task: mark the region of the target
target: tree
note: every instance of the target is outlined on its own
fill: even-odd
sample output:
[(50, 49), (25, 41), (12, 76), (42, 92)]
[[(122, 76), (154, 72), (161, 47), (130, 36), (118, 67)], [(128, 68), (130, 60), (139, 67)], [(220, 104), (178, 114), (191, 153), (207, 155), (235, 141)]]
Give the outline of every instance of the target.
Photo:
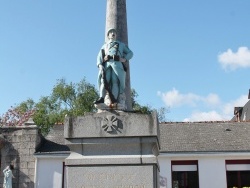
[(160, 108), (156, 110), (158, 115), (158, 118), (159, 122), (165, 122), (170, 120), (167, 120), (166, 115), (168, 112), (169, 114), (169, 108), (161, 107)]
[(61, 108), (62, 109), (64, 109), (64, 114), (65, 112), (69, 115), (75, 116), (82, 115), (87, 112), (91, 112), (95, 111), (95, 109), (93, 105), (93, 102), (98, 96), (97, 92), (94, 86), (89, 83), (84, 79), (80, 81), (81, 82), (75, 84), (71, 82), (71, 83), (67, 84), (65, 80), (66, 79), (59, 79), (56, 85), (54, 86), (51, 97)]
[(63, 116), (61, 112), (61, 110), (59, 106), (51, 97), (52, 96), (47, 96), (45, 97), (41, 97), (38, 103), (35, 104), (36, 111), (33, 117), (33, 119), (36, 125), (40, 127), (42, 134), (46, 135), (49, 131), (51, 127), (51, 125), (53, 125), (55, 124), (63, 121)]
[[(23, 121), (27, 119), (27, 113), (29, 118), (32, 115), (34, 121), (37, 126), (39, 126), (43, 135), (46, 135), (49, 131), (52, 125), (64, 122), (65, 115), (72, 116), (81, 116), (88, 112), (96, 112), (96, 109), (94, 108), (93, 101), (98, 97), (98, 93), (95, 88), (95, 86), (87, 82), (85, 78), (78, 83), (67, 83), (65, 79), (58, 79), (49, 96), (42, 96), (36, 104), (31, 98), (23, 102), (22, 102), (14, 108), (10, 112), (14, 114), (20, 114), (14, 117), (11, 125), (13, 125), (14, 119), (18, 119), (16, 117), (22, 117), (23, 114), (22, 122), (20, 119), (18, 126), (19, 125), (24, 122)], [(157, 110), (152, 108), (148, 105), (140, 105), (136, 99), (139, 96), (133, 88), (131, 91), (132, 100), (132, 104), (133, 110), (137, 113), (149, 114), (156, 110), (158, 114), (158, 118), (160, 122), (165, 121), (165, 116), (167, 109), (163, 107)], [(6, 117), (10, 117), (8, 113)], [(3, 117), (0, 123), (3, 122)], [(5, 117), (5, 122), (7, 122), (6, 119)], [(10, 120), (7, 121), (11, 122)]]
[(34, 103), (33, 99), (30, 98), (25, 101), (20, 103), (16, 108), (16, 109), (22, 113), (24, 113), (31, 110), (34, 110), (35, 106), (35, 101)]
[(35, 110), (27, 110), (23, 111), (16, 107), (11, 107), (7, 112), (0, 117), (0, 127), (3, 126), (20, 126), (22, 125), (34, 114)]
[(17, 111), (23, 114), (28, 112), (32, 110), (33, 114), (33, 119), (36, 125), (40, 127), (43, 135), (46, 135), (49, 131), (52, 125), (59, 123), (63, 123), (65, 115), (74, 116), (84, 115), (87, 112), (95, 112), (95, 109), (93, 105), (93, 102), (98, 96), (97, 92), (94, 86), (87, 82), (85, 78), (78, 83), (67, 83), (65, 79), (58, 79), (57, 82), (53, 88), (51, 95), (47, 96), (42, 96), (38, 102), (36, 103), (31, 99), (26, 100), (15, 107), (16, 111)]

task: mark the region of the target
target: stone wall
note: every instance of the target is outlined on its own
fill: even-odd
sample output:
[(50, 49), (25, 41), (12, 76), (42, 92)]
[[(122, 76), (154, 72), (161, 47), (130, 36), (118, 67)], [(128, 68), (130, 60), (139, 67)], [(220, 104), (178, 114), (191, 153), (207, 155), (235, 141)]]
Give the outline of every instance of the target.
[(13, 183), (13, 188), (34, 188), (35, 164), (35, 158), (33, 154), (35, 153), (36, 149), (40, 143), (41, 138), (38, 132), (38, 127), (34, 125), (27, 125), (29, 126), (7, 127), (0, 127), (0, 138), (1, 160), (1, 168), (0, 183), (0, 187), (3, 187), (3, 170), (6, 166), (11, 164), (14, 165), (13, 176), (14, 174)]

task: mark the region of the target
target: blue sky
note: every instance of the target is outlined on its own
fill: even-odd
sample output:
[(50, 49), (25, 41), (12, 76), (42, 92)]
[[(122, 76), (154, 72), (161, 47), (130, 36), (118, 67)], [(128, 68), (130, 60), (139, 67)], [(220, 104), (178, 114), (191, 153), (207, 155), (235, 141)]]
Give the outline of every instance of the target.
[[(166, 107), (170, 110), (166, 118), (170, 121), (189, 121), (230, 120), (233, 116), (233, 106), (243, 106), (248, 100), (250, 61), (250, 0), (211, 0), (207, 1), (193, 0), (188, 1), (176, 0), (156, 0), (152, 1), (136, 0), (127, 0), (127, 10), (129, 46), (134, 53), (134, 58), (130, 61), (131, 79), (131, 85), (139, 95), (138, 100), (141, 104), (148, 105), (154, 108)], [(0, 63), (1, 67), (0, 80), (0, 114), (6, 112), (11, 106), (31, 98), (37, 102), (41, 96), (46, 96), (50, 94), (57, 79), (64, 78), (69, 82), (78, 82), (85, 77), (87, 81), (97, 86), (97, 76), (96, 57), (100, 48), (104, 43), (106, 0), (39, 0), (0, 0)]]

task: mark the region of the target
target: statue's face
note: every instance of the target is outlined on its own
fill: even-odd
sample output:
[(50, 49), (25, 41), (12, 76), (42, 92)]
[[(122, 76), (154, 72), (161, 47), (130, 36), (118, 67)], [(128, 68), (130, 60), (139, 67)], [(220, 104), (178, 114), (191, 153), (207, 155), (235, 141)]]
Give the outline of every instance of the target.
[(108, 38), (113, 41), (114, 40), (116, 40), (116, 31), (115, 30), (111, 30), (108, 34)]

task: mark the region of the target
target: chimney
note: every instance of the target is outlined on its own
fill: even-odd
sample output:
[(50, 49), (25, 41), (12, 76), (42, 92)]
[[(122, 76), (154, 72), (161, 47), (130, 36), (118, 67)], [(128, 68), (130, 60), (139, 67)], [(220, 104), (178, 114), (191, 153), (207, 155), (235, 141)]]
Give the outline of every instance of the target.
[(250, 88), (249, 90), (248, 99), (250, 99)]
[(234, 107), (234, 114), (236, 118), (235, 120), (238, 122), (240, 122), (242, 113), (243, 107)]

